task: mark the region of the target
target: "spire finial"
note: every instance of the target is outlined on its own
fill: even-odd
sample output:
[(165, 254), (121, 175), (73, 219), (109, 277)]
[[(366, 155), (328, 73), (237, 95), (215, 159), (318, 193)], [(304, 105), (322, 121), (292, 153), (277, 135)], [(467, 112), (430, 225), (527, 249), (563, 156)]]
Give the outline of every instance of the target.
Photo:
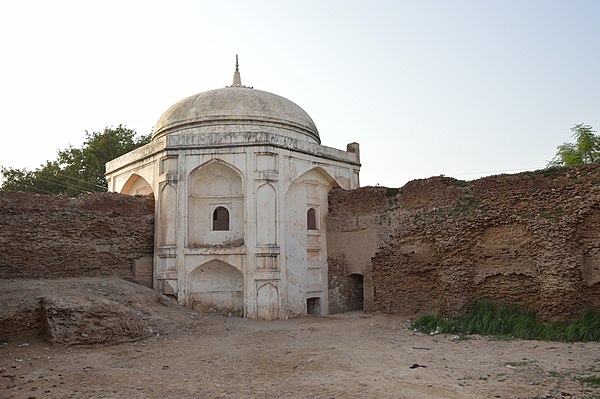
[(239, 69), (238, 55), (236, 53), (236, 68), (234, 74), (232, 87), (242, 87), (240, 74)]

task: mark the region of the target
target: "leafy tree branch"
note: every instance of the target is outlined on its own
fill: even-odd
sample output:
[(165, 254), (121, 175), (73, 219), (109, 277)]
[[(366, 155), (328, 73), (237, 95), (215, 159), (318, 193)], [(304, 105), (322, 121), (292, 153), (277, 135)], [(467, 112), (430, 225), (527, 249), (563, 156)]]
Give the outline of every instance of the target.
[(0, 171), (3, 177), (2, 190), (27, 191), (48, 194), (75, 196), (94, 191), (107, 191), (107, 185), (105, 177), (105, 163), (150, 142), (151, 134), (137, 136), (135, 131), (120, 125), (115, 128), (109, 127), (105, 128), (103, 132), (85, 132), (86, 138), (81, 149), (70, 146), (66, 149), (58, 151), (56, 160), (47, 162), (33, 171), (1, 166)]
[(596, 162), (600, 160), (600, 136), (596, 135), (591, 125), (580, 123), (571, 128), (572, 136), (575, 142), (566, 142), (558, 146), (555, 157), (548, 163), (547, 167), (551, 167), (572, 166), (586, 164)]

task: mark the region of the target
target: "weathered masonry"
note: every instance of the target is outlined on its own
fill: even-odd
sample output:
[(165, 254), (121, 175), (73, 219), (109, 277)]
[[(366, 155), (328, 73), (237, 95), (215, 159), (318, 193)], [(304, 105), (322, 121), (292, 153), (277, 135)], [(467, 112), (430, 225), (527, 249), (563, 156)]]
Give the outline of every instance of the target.
[(402, 188), (366, 187), (351, 191), (335, 190), (330, 191), (330, 211), (327, 220), (330, 311), (343, 311), (357, 307), (356, 287), (363, 283), (365, 309), (406, 314), (438, 312), (448, 316), (460, 316), (474, 300), (485, 299), (520, 304), (537, 311), (542, 320), (564, 321), (572, 319), (585, 309), (600, 310), (600, 162), (575, 168), (542, 170), (511, 175), (492, 176), (469, 182), (440, 177), (411, 181)]

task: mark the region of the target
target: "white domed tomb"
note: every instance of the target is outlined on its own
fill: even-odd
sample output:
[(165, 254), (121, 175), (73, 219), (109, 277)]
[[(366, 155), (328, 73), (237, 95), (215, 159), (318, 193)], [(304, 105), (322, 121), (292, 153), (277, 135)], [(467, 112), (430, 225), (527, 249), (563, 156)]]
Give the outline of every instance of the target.
[(333, 186), (348, 189), (358, 188), (360, 163), (358, 143), (350, 143), (346, 151), (320, 145), (319, 133), (311, 117), (299, 106), (278, 95), (242, 86), (237, 63), (232, 86), (196, 94), (173, 105), (158, 119), (151, 142), (106, 164), (109, 190), (134, 195), (154, 194), (156, 201), (154, 268), (154, 288), (162, 293), (175, 296), (181, 303), (203, 311), (213, 310), (254, 319), (275, 319), (310, 314), (328, 314), (327, 262), (325, 220), (328, 208), (328, 192)]

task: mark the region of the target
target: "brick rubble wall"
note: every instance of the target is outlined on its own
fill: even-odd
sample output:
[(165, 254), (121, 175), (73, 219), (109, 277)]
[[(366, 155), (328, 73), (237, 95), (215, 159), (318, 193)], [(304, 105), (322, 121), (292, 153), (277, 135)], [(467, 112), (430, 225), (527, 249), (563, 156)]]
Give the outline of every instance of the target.
[[(22, 192), (0, 191), (0, 278), (47, 278), (112, 276), (135, 280), (135, 264), (149, 264), (145, 260), (152, 259), (154, 236), (154, 200), (144, 197), (135, 197), (112, 193), (95, 193), (76, 198), (42, 195)], [(142, 276), (147, 286), (147, 276)]]
[[(509, 175), (492, 176), (469, 182), (443, 177), (411, 181), (400, 189), (364, 187), (353, 191), (331, 190), (327, 235), (348, 231), (376, 230), (377, 243), (368, 250), (372, 262), (364, 271), (372, 276), (375, 309), (393, 313), (439, 312), (448, 316), (459, 316), (475, 299), (489, 299), (521, 304), (538, 311), (542, 320), (570, 320), (587, 308), (600, 310), (600, 163), (575, 168), (546, 170)], [(362, 245), (360, 241), (339, 247), (328, 243), (328, 251), (333, 254), (335, 267), (330, 269), (330, 284), (344, 276), (344, 248)]]

